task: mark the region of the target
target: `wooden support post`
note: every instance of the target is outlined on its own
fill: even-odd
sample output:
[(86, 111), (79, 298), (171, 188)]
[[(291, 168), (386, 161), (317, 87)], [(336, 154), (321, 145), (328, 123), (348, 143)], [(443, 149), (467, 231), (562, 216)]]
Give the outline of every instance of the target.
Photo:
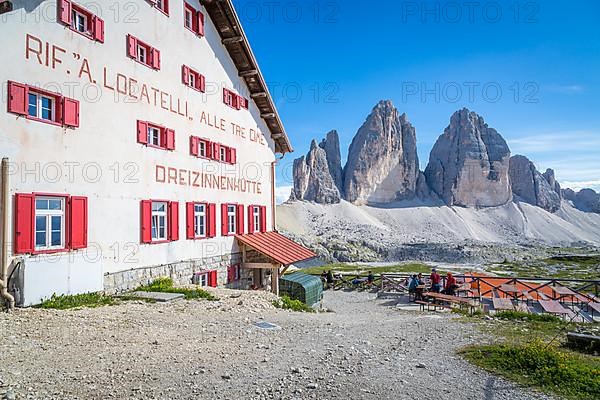
[(280, 272), (280, 268), (279, 266), (275, 268), (273, 268), (271, 278), (271, 284), (272, 292), (278, 296), (279, 296), (279, 282)]

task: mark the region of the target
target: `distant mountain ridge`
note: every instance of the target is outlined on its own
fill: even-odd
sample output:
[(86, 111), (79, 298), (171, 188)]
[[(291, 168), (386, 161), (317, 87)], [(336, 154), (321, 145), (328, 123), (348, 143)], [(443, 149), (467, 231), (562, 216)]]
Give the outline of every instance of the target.
[(568, 201), (576, 208), (585, 212), (600, 213), (600, 195), (591, 189), (584, 189), (576, 193), (570, 189), (561, 189), (552, 169), (541, 174), (529, 159), (521, 155), (512, 156), (509, 147), (501, 134), (487, 124), (481, 116), (465, 108), (453, 113), (448, 126), (433, 146), (425, 171), (420, 171), (417, 153), (416, 130), (405, 115), (399, 112), (390, 100), (379, 102), (373, 109), (355, 136), (350, 146), (346, 165), (342, 168), (338, 133), (334, 129), (318, 146), (314, 139), (307, 156), (295, 160), (293, 170), (294, 186), (290, 200), (301, 200), (324, 204), (336, 204), (343, 200), (358, 205), (383, 205), (405, 200), (435, 201), (451, 206), (486, 208), (501, 206), (512, 201), (525, 202), (555, 214), (560, 208), (562, 199)]

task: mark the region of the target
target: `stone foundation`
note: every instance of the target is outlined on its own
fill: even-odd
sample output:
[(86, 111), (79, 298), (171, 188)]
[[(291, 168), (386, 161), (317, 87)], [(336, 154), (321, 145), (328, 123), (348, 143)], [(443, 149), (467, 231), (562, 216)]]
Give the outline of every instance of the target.
[[(170, 264), (138, 268), (130, 270), (107, 274), (104, 277), (104, 289), (107, 294), (114, 294), (129, 291), (150, 283), (160, 277), (170, 277), (178, 285), (183, 285), (190, 284), (194, 273), (211, 270), (218, 270), (218, 286), (225, 286), (227, 283), (227, 268), (232, 265), (241, 264), (242, 256), (240, 252), (218, 256), (195, 260), (182, 261)], [(233, 282), (230, 286), (237, 288), (245, 288), (245, 282)]]

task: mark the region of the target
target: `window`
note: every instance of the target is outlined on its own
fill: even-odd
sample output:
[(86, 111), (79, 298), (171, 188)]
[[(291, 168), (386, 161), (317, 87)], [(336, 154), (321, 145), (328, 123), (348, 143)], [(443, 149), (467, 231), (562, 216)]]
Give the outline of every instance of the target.
[(57, 93), (50, 92), (24, 84), (8, 81), (8, 111), (15, 114), (20, 115), (33, 120), (69, 127), (79, 127), (79, 101), (65, 97)]
[(218, 283), (218, 275), (216, 270), (211, 270), (209, 271), (204, 271), (198, 272), (194, 274), (192, 279), (192, 283), (204, 287), (217, 287)]
[(184, 26), (189, 30), (200, 36), (204, 36), (204, 14), (201, 12), (194, 9), (191, 5), (184, 1)]
[(210, 238), (214, 237), (216, 232), (215, 227), (215, 211), (216, 207), (215, 204), (191, 202), (187, 203), (187, 217), (186, 221), (187, 227), (187, 239), (192, 240)]
[(194, 211), (194, 215), (195, 237), (206, 237), (206, 204), (195, 204)]
[(169, 0), (148, 0), (150, 3), (160, 11), (167, 15), (169, 15)]
[(65, 234), (65, 209), (64, 198), (60, 198), (38, 197), (35, 202), (35, 250), (42, 250), (60, 249), (65, 247), (64, 232)]
[(220, 146), (220, 161), (225, 162), (227, 161), (227, 148), (224, 146)]
[(235, 232), (236, 230), (236, 209), (235, 205), (228, 205), (227, 211), (228, 231), (229, 232)]
[(163, 241), (167, 240), (167, 202), (152, 202), (152, 241)]
[(71, 30), (98, 42), (104, 43), (104, 21), (100, 18), (79, 5), (67, 0), (58, 0), (58, 20)]
[(228, 273), (227, 278), (227, 283), (230, 284), (232, 283), (240, 280), (240, 266), (239, 264), (237, 265), (233, 265), (228, 267), (227, 272)]
[(159, 125), (146, 121), (137, 121), (137, 130), (138, 142), (147, 146), (168, 150), (175, 150), (175, 131)]
[(183, 64), (182, 69), (182, 82), (186, 85), (196, 90), (201, 92), (205, 92), (206, 86), (205, 77), (201, 74), (189, 67)]
[(235, 93), (228, 89), (224, 88), (223, 91), (223, 102), (228, 106), (238, 110), (242, 108), (247, 109), (249, 104), (248, 100), (241, 96)]
[(43, 253), (81, 249), (87, 247), (87, 198), (83, 197), (64, 195), (15, 194), (15, 229), (14, 250), (16, 254), (37, 253)]
[(128, 56), (133, 59), (140, 63), (156, 70), (160, 70), (161, 66), (160, 51), (135, 37), (131, 35), (127, 35), (127, 42)]
[(40, 119), (48, 121), (55, 121), (56, 100), (52, 97), (47, 96), (31, 91), (29, 92), (28, 109), (28, 115), (31, 117)]
[(207, 141), (201, 140), (199, 142), (199, 156), (204, 158), (208, 157), (208, 150), (207, 152), (208, 145)]
[(266, 232), (266, 208), (267, 207), (263, 206), (252, 205), (248, 207), (248, 229), (249, 233)]
[(253, 220), (253, 224), (254, 228), (253, 232), (259, 231), (260, 229), (260, 207), (254, 205), (253, 210), (252, 216)]
[(178, 232), (179, 226), (179, 210), (178, 203), (174, 202), (159, 200), (145, 200), (141, 202), (141, 231), (142, 243), (163, 243), (169, 241), (176, 241), (180, 238)]

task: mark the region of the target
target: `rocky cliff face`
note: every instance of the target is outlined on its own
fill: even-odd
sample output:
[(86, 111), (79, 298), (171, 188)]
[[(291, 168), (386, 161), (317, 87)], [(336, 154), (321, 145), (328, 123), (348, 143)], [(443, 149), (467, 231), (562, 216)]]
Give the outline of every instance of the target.
[(390, 101), (381, 101), (373, 110), (354, 138), (349, 150), (348, 161), (344, 169), (344, 182), (343, 191), (347, 200), (356, 204), (377, 203), (387, 203), (398, 200), (414, 197), (419, 173), (416, 145), (416, 131), (407, 118), (405, 114), (400, 114)]
[(317, 145), (316, 141), (313, 140), (307, 156), (294, 160), (293, 169), (293, 173), (294, 187), (291, 199), (298, 200), (305, 200), (323, 204), (330, 204), (339, 203), (341, 199), (340, 193), (332, 175), (329, 170), (329, 165), (327, 157), (327, 153), (325, 149)]
[(561, 200), (562, 198), (562, 191), (561, 187), (559, 183), (556, 179), (554, 170), (549, 168), (542, 174), (551, 187), (558, 195)]
[(341, 195), (343, 192), (343, 172), (341, 162), (341, 155), (339, 137), (338, 132), (334, 130), (329, 132), (319, 145), (325, 152), (329, 172)]
[(555, 190), (555, 186), (551, 186), (547, 178), (538, 171), (533, 163), (527, 158), (521, 155), (517, 155), (510, 158), (510, 163), (509, 172), (512, 192), (522, 200), (530, 204), (538, 206), (550, 212), (556, 212), (561, 207), (561, 199), (559, 195)]
[(562, 191), (563, 198), (572, 202), (575, 207), (580, 210), (586, 212), (600, 213), (600, 194), (591, 189), (583, 189), (578, 192), (576, 192), (571, 189), (567, 188)]
[(503, 205), (513, 199), (508, 175), (510, 151), (505, 141), (497, 131), (486, 124), (482, 117), (466, 109), (462, 109), (454, 114), (451, 118), (450, 124), (436, 142), (431, 152), (429, 161), (425, 174), (429, 186), (449, 205), (486, 207)]

